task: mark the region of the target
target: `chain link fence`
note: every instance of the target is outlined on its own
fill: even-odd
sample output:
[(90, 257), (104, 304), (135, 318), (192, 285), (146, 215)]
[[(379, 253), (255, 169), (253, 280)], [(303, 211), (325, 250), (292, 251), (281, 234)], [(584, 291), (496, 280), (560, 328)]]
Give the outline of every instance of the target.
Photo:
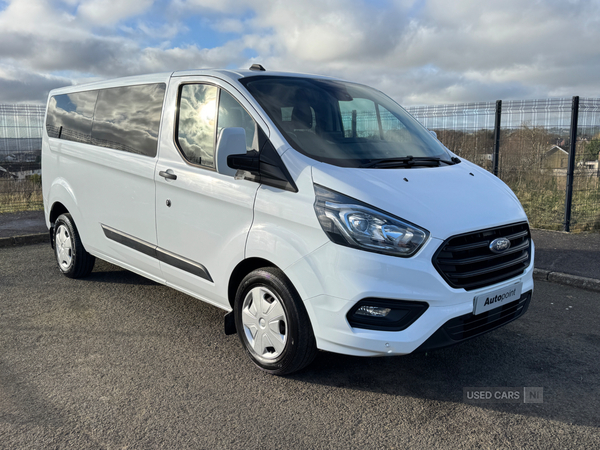
[(12, 105), (0, 104), (0, 213), (42, 209), (43, 207), (41, 191), (41, 147), (43, 123), (45, 107), (36, 105)]
[[(442, 143), (455, 153), (496, 174), (511, 187), (522, 203), (533, 226), (547, 229), (577, 231), (600, 231), (600, 170), (599, 166), (600, 138), (600, 99), (581, 98), (575, 111), (573, 99), (554, 99), (467, 103), (463, 104), (411, 107), (407, 110), (429, 129), (434, 130)], [(42, 209), (41, 182), (41, 140), (45, 107), (36, 105), (0, 105), (0, 213)], [(369, 118), (356, 117), (358, 131), (364, 125), (360, 122)], [(573, 111), (577, 118), (575, 131), (572, 129)], [(575, 145), (570, 144), (575, 135)]]
[[(599, 151), (600, 147), (600, 99), (580, 99), (577, 109), (573, 109), (574, 99), (557, 99), (486, 102), (408, 108), (409, 112), (428, 128), (436, 132), (440, 141), (455, 153), (496, 174), (511, 187), (522, 203), (533, 227), (557, 230), (578, 231), (600, 231)], [(580, 119), (572, 130), (572, 120), (574, 116)], [(567, 203), (569, 187), (572, 193), (571, 201)], [(575, 145), (571, 143), (574, 135)]]

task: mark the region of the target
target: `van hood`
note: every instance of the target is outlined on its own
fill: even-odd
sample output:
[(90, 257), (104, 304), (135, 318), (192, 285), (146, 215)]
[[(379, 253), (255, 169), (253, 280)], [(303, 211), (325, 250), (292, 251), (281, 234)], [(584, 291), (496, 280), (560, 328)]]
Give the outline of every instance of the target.
[(517, 198), (507, 186), (495, 176), (473, 164), (463, 160), (460, 164), (442, 167), (435, 167), (384, 169), (370, 169), (344, 168), (322, 163), (313, 166), (312, 171), (314, 183), (357, 199), (428, 230), (432, 237), (444, 240), (453, 235), (527, 220), (525, 213)]

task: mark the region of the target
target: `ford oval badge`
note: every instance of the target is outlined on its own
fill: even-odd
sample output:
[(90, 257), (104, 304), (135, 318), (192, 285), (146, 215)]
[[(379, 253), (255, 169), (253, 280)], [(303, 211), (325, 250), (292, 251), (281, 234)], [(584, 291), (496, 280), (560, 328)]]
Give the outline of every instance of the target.
[(511, 243), (509, 239), (505, 238), (499, 238), (494, 240), (490, 243), (489, 248), (492, 252), (497, 254), (503, 252), (507, 250), (511, 247)]

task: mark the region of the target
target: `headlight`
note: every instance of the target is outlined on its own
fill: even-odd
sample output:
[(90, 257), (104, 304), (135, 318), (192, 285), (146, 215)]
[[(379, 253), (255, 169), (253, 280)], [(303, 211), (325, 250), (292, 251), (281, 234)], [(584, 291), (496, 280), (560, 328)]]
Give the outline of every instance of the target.
[(408, 257), (414, 255), (425, 242), (429, 236), (429, 232), (414, 225), (372, 207), (359, 201), (315, 184), (316, 200), (314, 206), (320, 225), (331, 240), (338, 244), (369, 251), (395, 256)]

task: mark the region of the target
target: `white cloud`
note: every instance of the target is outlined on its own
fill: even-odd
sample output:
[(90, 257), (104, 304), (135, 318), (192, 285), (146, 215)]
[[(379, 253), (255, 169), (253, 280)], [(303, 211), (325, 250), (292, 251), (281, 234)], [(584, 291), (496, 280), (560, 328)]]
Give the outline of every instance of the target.
[(78, 10), (78, 15), (85, 20), (92, 23), (100, 25), (113, 25), (124, 19), (135, 16), (144, 12), (152, 6), (154, 0), (137, 0), (133, 1), (121, 0), (86, 0), (79, 5)]
[[(379, 88), (405, 104), (439, 103), (564, 95), (600, 96), (597, 74), (600, 67), (600, 2), (596, 0), (504, 0), (500, 2), (493, 0), (392, 0), (376, 2), (365, 0), (306, 0), (302, 1), (264, 0), (177, 0), (152, 6), (152, 0), (65, 0), (61, 3), (38, 0), (11, 0), (0, 14), (0, 66), (20, 74), (31, 83), (47, 87), (53, 75), (68, 73), (72, 78), (111, 77), (150, 72), (206, 67), (247, 67), (254, 62), (260, 62), (269, 70), (286, 70), (325, 74), (364, 82)], [(233, 41), (224, 42), (222, 36), (237, 35)], [(15, 81), (0, 74), (4, 84)], [(256, 56), (249, 59), (243, 56), (247, 50)]]
[(385, 90), (401, 101), (412, 103), (487, 100), (528, 96), (545, 96), (563, 86), (572, 86), (575, 95), (578, 85), (590, 95), (600, 95), (600, 88), (589, 81), (596, 76), (595, 67), (600, 55), (597, 45), (600, 40), (600, 10), (598, 1), (581, 1), (567, 5), (562, 1), (507, 0), (500, 3), (488, 0), (467, 0), (449, 3), (444, 0), (433, 0), (417, 3), (398, 2), (383, 9), (357, 2), (345, 3), (346, 8), (334, 0), (310, 1), (289, 7), (279, 2), (260, 2), (254, 22), (257, 29), (249, 40), (259, 42), (269, 65), (276, 64), (280, 70), (290, 67), (368, 81), (377, 87), (390, 86)]
[(242, 20), (231, 18), (225, 18), (225, 19), (214, 21), (213, 28), (218, 31), (224, 33), (240, 33), (244, 32), (247, 28), (246, 24)]
[(172, 3), (176, 8), (184, 10), (201, 11), (209, 11), (233, 14), (235, 15), (240, 14), (245, 11), (247, 7), (251, 6), (254, 2), (251, 0), (221, 0), (217, 1), (213, 0), (174, 0)]
[(51, 76), (25, 71), (16, 70), (13, 68), (0, 65), (0, 103), (41, 103), (46, 101), (49, 90), (71, 84), (70, 80), (64, 78)]

